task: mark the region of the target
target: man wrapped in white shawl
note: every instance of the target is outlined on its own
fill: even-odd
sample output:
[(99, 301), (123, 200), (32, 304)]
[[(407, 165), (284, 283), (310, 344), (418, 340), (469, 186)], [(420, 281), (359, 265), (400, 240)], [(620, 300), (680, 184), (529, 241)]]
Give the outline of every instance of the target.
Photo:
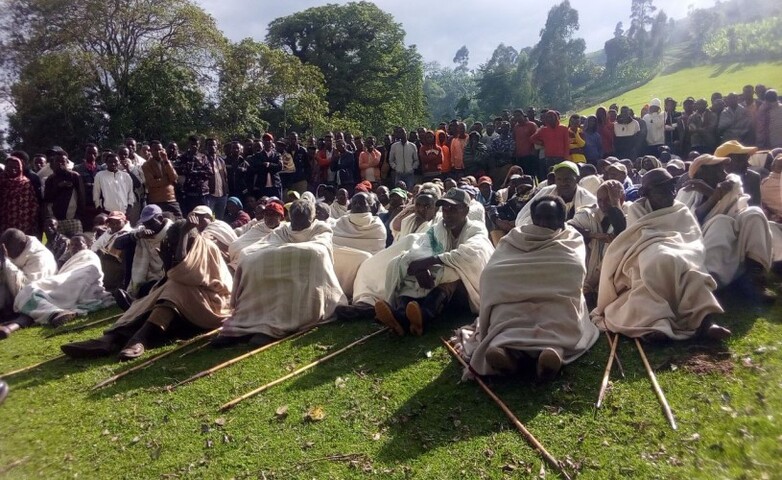
[(56, 275), (34, 281), (23, 288), (17, 296), (14, 305), (15, 311), (29, 317), (37, 324), (58, 326), (80, 315), (99, 310), (111, 305), (115, 302), (103, 286), (103, 276), (100, 259), (94, 252), (90, 251), (84, 236), (76, 235), (71, 239), (70, 248), (72, 255)]
[(685, 205), (674, 200), (675, 179), (663, 167), (646, 172), (642, 180), (641, 198), (628, 208), (628, 228), (615, 238), (606, 251), (600, 282), (597, 307), (592, 313), (593, 321), (603, 328), (631, 337), (655, 340), (668, 338), (680, 340), (703, 334), (718, 340), (730, 335), (729, 331), (713, 323), (711, 316), (723, 312), (713, 293), (717, 284), (705, 268), (704, 242), (697, 221)]
[[(375, 303), (376, 318), (400, 335), (404, 334), (406, 330), (415, 335), (421, 335), (425, 324), (437, 318), (447, 304), (460, 297), (466, 296), (471, 310), (477, 312), (480, 304), (479, 281), (480, 275), (494, 250), (483, 222), (470, 221), (467, 217), (471, 200), (467, 192), (459, 189), (452, 189), (435, 204), (442, 208), (442, 218), (425, 233), (419, 237), (411, 248), (390, 262), (386, 271), (385, 300)], [(461, 290), (465, 293), (457, 295)]]
[(331, 320), (336, 306), (347, 302), (335, 274), (332, 258), (332, 231), (325, 223), (315, 220), (314, 205), (307, 201), (297, 200), (290, 207), (291, 223), (278, 228), (263, 241), (255, 252), (241, 259), (236, 272), (232, 299), (234, 313), (224, 324), (220, 335), (213, 340), (213, 346), (225, 346), (249, 341), (254, 345), (260, 345)]
[(351, 198), (349, 212), (336, 220), (332, 226), (334, 250), (334, 261), (337, 277), (344, 292), (348, 297), (352, 295), (354, 281), (358, 270), (364, 261), (385, 248), (387, 235), (386, 228), (382, 221), (370, 212), (374, 205), (373, 200), (367, 193), (359, 192)]
[[(533, 224), (515, 228), (502, 238), (481, 277), (481, 297), (480, 314), (475, 324), (457, 331), (456, 339), (473, 372), (483, 375), (504, 374), (512, 373), (520, 367), (523, 359), (528, 358), (537, 362), (537, 374), (543, 381), (556, 375), (564, 364), (571, 363), (589, 349), (597, 340), (599, 331), (590, 320), (582, 290), (585, 274), (585, 246), (582, 236), (574, 229), (565, 226), (566, 206), (558, 196), (544, 196), (532, 202)], [(471, 372), (464, 372), (468, 378)]]
[(523, 207), (516, 218), (516, 226), (522, 226), (532, 223), (530, 211), (530, 206), (535, 199), (550, 195), (559, 196), (565, 202), (567, 209), (567, 220), (572, 219), (577, 211), (587, 206), (594, 205), (597, 201), (596, 197), (584, 188), (578, 185), (579, 169), (573, 162), (565, 161), (554, 166), (555, 184), (540, 189), (535, 195), (530, 202)]
[(284, 206), (280, 200), (273, 200), (263, 207), (263, 214), (262, 221), (255, 224), (230, 244), (228, 249), (230, 261), (229, 265), (235, 269), (237, 267), (243, 253), (249, 248), (260, 243), (264, 239), (275, 229), (279, 227), (284, 217)]
[(0, 309), (12, 306), (16, 296), (22, 288), (33, 281), (54, 275), (57, 271), (57, 263), (52, 253), (35, 237), (26, 235), (21, 230), (13, 229), (7, 229), (0, 237), (0, 247), (5, 249), (0, 257)]
[(224, 259), (228, 258), (229, 246), (239, 238), (229, 224), (220, 220), (215, 220), (213, 211), (209, 207), (201, 205), (195, 208), (191, 213), (196, 215), (200, 221), (198, 229), (202, 236), (207, 239), (212, 241), (220, 250), (223, 254)]
[(760, 208), (748, 206), (748, 196), (744, 194), (740, 179), (735, 174), (727, 175), (725, 169), (728, 158), (701, 155), (692, 163), (689, 173), (690, 180), (679, 191), (676, 198), (691, 210), (700, 223), (704, 241), (706, 258), (705, 263), (707, 269), (721, 288), (741, 278), (738, 285), (744, 293), (762, 301), (773, 301), (776, 297), (765, 289), (765, 273), (771, 266), (773, 241), (768, 221)]

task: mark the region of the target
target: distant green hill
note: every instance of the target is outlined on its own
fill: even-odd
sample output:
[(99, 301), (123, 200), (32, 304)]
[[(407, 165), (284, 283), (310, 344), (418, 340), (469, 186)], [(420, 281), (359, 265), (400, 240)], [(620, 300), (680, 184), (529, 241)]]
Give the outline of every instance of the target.
[(579, 112), (585, 115), (594, 114), (596, 108), (600, 105), (608, 106), (614, 103), (620, 106), (626, 105), (634, 109), (637, 115), (643, 105), (648, 104), (651, 99), (656, 97), (662, 99), (671, 96), (681, 104), (682, 100), (689, 96), (708, 99), (713, 92), (728, 93), (732, 91), (740, 92), (743, 86), (749, 84), (755, 85), (759, 83), (782, 90), (782, 61), (760, 63), (749, 65), (738, 64), (702, 66), (682, 69), (672, 73), (663, 73), (642, 86), (584, 109)]

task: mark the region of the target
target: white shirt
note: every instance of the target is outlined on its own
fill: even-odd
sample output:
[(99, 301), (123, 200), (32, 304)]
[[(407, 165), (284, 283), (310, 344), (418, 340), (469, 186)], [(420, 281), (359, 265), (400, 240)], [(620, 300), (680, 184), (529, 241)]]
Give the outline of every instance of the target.
[(97, 173), (94, 178), (93, 194), (93, 198), (95, 205), (100, 207), (107, 211), (119, 211), (125, 213), (130, 205), (135, 204), (135, 197), (133, 189), (133, 182), (129, 174), (123, 171), (112, 172), (105, 170)]
[(661, 145), (665, 143), (665, 115), (661, 111), (656, 113), (647, 113), (642, 119), (645, 123), (647, 127), (646, 141), (647, 145)]
[(404, 144), (400, 141), (391, 144), (389, 156), (389, 164), (392, 169), (399, 173), (412, 173), (419, 165), (418, 151), (416, 145), (413, 143), (408, 141)]
[(616, 137), (628, 137), (634, 135), (640, 131), (640, 127), (638, 123), (635, 119), (631, 119), (630, 123), (624, 124), (617, 122), (614, 123), (614, 132)]

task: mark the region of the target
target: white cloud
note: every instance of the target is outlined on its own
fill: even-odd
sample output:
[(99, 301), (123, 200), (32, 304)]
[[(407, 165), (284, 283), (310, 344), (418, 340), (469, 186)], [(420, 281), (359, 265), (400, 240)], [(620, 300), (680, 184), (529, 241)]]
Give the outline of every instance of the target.
[[(376, 0), (376, 5), (394, 16), (407, 32), (406, 42), (417, 46), (425, 61), (437, 61), (444, 65), (449, 65), (457, 48), (467, 44), (471, 55), (471, 66), (476, 67), (488, 59), (498, 44), (504, 43), (518, 49), (533, 45), (538, 41), (540, 29), (544, 26), (549, 9), (559, 1), (502, 0), (484, 1), (452, 0), (436, 3), (406, 0)], [(265, 37), (268, 23), (279, 17), (328, 3), (348, 3), (342, 0), (323, 1), (311, 0), (263, 0), (254, 2), (248, 8), (248, 2), (240, 0), (196, 0), (217, 20), (219, 28), (233, 41), (248, 37), (261, 40)], [(585, 39), (588, 51), (599, 50), (611, 36), (617, 22), (622, 21), (626, 28), (629, 24), (630, 0), (571, 0), (571, 4), (579, 13), (581, 29), (576, 35)], [(714, 4), (716, 0), (656, 0), (655, 5), (666, 12), (669, 18), (684, 18), (689, 7), (707, 7)]]

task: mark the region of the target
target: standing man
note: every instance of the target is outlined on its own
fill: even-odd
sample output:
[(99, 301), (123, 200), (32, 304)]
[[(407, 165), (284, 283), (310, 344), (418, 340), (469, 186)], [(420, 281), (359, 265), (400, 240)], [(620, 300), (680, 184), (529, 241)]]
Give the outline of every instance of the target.
[(99, 206), (93, 202), (93, 188), (95, 181), (96, 174), (100, 171), (105, 169), (105, 165), (101, 165), (96, 161), (99, 157), (99, 153), (97, 145), (91, 143), (86, 145), (83, 162), (74, 167), (74, 171), (80, 175), (84, 186), (85, 201), (85, 205), (81, 221), (84, 229), (91, 230), (93, 218), (97, 215)]
[(415, 178), (414, 171), (419, 165), (418, 150), (415, 144), (408, 141), (407, 133), (405, 129), (401, 127), (395, 127), (394, 134), (397, 140), (391, 147), (389, 157), (389, 164), (391, 168), (395, 173), (395, 183), (402, 181), (410, 188), (415, 184)]
[(181, 218), (182, 214), (181, 209), (176, 196), (176, 186), (179, 177), (168, 155), (162, 146), (161, 142), (157, 140), (152, 140), (150, 144), (151, 159), (144, 164), (142, 168), (143, 174), (146, 180), (147, 194), (147, 199), (150, 204), (157, 205), (162, 211), (171, 213), (177, 218)]
[(286, 149), (287, 154), (291, 157), (294, 170), (287, 172), (283, 175), (283, 185), (286, 190), (290, 189), (302, 194), (307, 191), (308, 183), (312, 170), (307, 150), (299, 142), (299, 137), (296, 131), (288, 133), (288, 143)]
[(282, 169), (280, 154), (275, 150), (273, 136), (269, 133), (264, 133), (262, 137), (262, 148), (251, 158), (251, 167), (254, 173), (253, 185), (252, 190), (256, 195), (259, 198), (264, 196), (282, 198), (282, 194), (281, 181), (279, 173)]
[(549, 168), (570, 158), (570, 139), (568, 127), (561, 125), (558, 113), (554, 111), (547, 111), (544, 117), (544, 126), (538, 129), (536, 133), (532, 135), (531, 139), (533, 143), (541, 145), (545, 151), (545, 161), (541, 168), (537, 172), (540, 180), (546, 179)]
[(222, 220), (224, 216), (228, 195), (228, 183), (226, 166), (224, 159), (218, 155), (218, 147), (217, 140), (209, 137), (206, 141), (206, 159), (213, 171), (213, 176), (209, 181), (210, 193), (207, 200), (207, 204), (212, 210), (218, 220)]
[(130, 208), (136, 201), (133, 189), (133, 182), (129, 174), (119, 170), (119, 158), (115, 153), (109, 153), (106, 158), (106, 170), (98, 172), (94, 179), (94, 186), (92, 190), (92, 198), (95, 206), (103, 212), (119, 211), (126, 214), (130, 212)]
[(335, 177), (336, 183), (340, 190), (344, 189), (348, 192), (352, 192), (356, 182), (354, 174), (356, 163), (355, 157), (353, 153), (347, 149), (347, 145), (344, 140), (340, 139), (336, 141), (336, 151), (332, 158), (331, 170), (335, 172)]
[(242, 144), (237, 141), (233, 141), (228, 145), (227, 152), (227, 156), (225, 160), (227, 173), (228, 185), (228, 190), (231, 195), (243, 198), (250, 194), (249, 187), (249, 182), (251, 174), (249, 173), (250, 167), (249, 163), (242, 154)]
[(59, 221), (60, 231), (68, 237), (82, 232), (82, 225), (79, 219), (83, 217), (85, 202), (85, 196), (83, 183), (79, 174), (66, 168), (69, 162), (67, 153), (61, 147), (54, 147), (48, 153), (52, 158), (51, 165), (54, 173), (46, 179), (44, 190), (44, 203), (46, 216), (55, 218)]
[(182, 189), (184, 197), (183, 202), (184, 209), (183, 214), (188, 215), (195, 207), (208, 204), (208, 197), (211, 191), (210, 187), (210, 183), (214, 178), (214, 171), (211, 165), (203, 155), (199, 151), (200, 142), (198, 136), (191, 136), (189, 139), (189, 147), (187, 152), (181, 156), (181, 171), (185, 179)]
[(666, 134), (666, 115), (661, 111), (659, 98), (655, 98), (650, 101), (649, 113), (643, 116), (642, 120), (646, 125), (646, 139), (645, 137), (646, 149), (645, 154), (657, 157), (660, 153), (660, 147), (665, 144)]
[(518, 109), (514, 117), (515, 123), (513, 127), (513, 135), (515, 143), (514, 164), (520, 166), (525, 173), (534, 173), (538, 171), (538, 162), (539, 158), (532, 137), (537, 131), (537, 125), (531, 121)]

